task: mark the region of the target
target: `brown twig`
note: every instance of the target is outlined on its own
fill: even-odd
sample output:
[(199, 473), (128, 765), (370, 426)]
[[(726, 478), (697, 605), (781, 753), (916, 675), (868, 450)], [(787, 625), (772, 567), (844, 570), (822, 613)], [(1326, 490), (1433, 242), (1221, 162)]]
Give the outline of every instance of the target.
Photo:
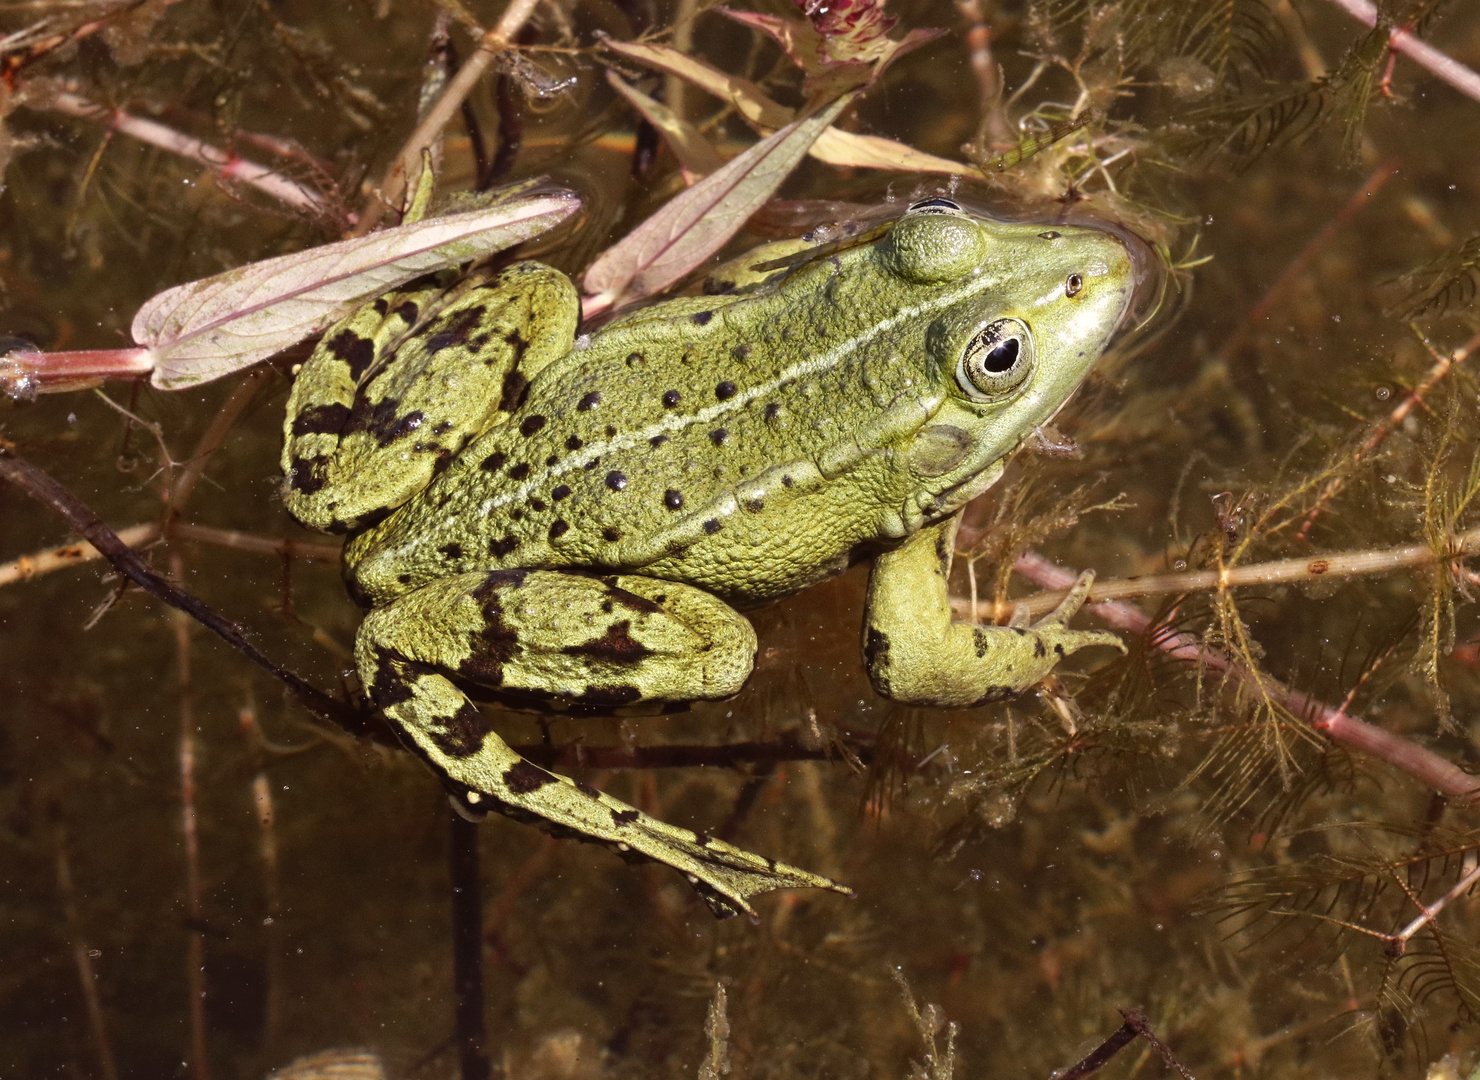
[[(1187, 633), (1156, 634), (1154, 645), (1173, 658), (1222, 672), (1235, 681), (1251, 684), (1265, 698), (1282, 703), (1292, 714), (1305, 718), (1313, 729), (1336, 741), (1382, 760), (1445, 795), (1469, 801), (1480, 795), (1480, 779), (1419, 745), (1335, 708), (1203, 646), (1197, 636)], [(1014, 569), (1043, 588), (1065, 589), (1075, 580), (1075, 574), (1030, 551), (1017, 559)], [(1118, 629), (1143, 635), (1150, 626), (1151, 618), (1134, 606), (1118, 602), (1100, 602), (1087, 605), (1094, 613)]]
[(1154, 1033), (1140, 1009), (1120, 1010), (1125, 1023), (1088, 1055), (1069, 1069), (1055, 1074), (1054, 1080), (1079, 1080), (1096, 1072), (1106, 1064), (1122, 1049), (1137, 1037), (1145, 1039), (1159, 1054), (1167, 1066), (1177, 1072), (1186, 1080), (1193, 1080), (1192, 1074)]
[(65, 826), (59, 822), (55, 831), (56, 870), (57, 886), (80, 985), (98, 1058), (98, 1068), (103, 1080), (118, 1080), (118, 1070), (97, 985), (97, 976), (92, 963), (92, 953), (83, 934), (69, 859)]
[(262, 387), (276, 374), (272, 368), (260, 365), (247, 371), (232, 389), (197, 442), (178, 477), (172, 483), (167, 496), (170, 518), (178, 518), (189, 501), (213, 454), (220, 447)]
[[(129, 548), (143, 548), (163, 536), (283, 558), (314, 562), (338, 562), (342, 548), (337, 544), (258, 536), (244, 532), (176, 522), (162, 528), (156, 521), (132, 526), (116, 531), (117, 538)], [(85, 542), (77, 542), (46, 549), (0, 564), (0, 586), (28, 580), (55, 570), (103, 558), (96, 548)]]
[(540, 0), (512, 0), (494, 29), (484, 34), (473, 54), (464, 64), (417, 126), (382, 179), (350, 234), (356, 236), (367, 234), (389, 213), (399, 213), (409, 180), (420, 166), (423, 150), (430, 148), (454, 115), (458, 114), (465, 99), (533, 13)]
[[(1189, 594), (1207, 591), (1388, 573), (1403, 569), (1423, 567), (1480, 554), (1480, 527), (1453, 536), (1442, 555), (1425, 543), (1324, 554), (1228, 567), (1096, 581), (1089, 594), (1091, 603), (1155, 596)], [(1031, 616), (1049, 613), (1067, 594), (1067, 589), (1037, 593), (1005, 606)], [(972, 598), (952, 597), (954, 613), (974, 620)]]
[(336, 700), (291, 671), (276, 664), (247, 639), (242, 629), (197, 598), (160, 577), (104, 524), (94, 511), (42, 470), (0, 446), (0, 477), (13, 483), (34, 498), (53, 509), (110, 561), (117, 571), (159, 599), (195, 619), (289, 686), (304, 707), (357, 735), (369, 733), (372, 726), (368, 717), (341, 701)]
[[(195, 796), (196, 727), (191, 673), (190, 618), (182, 609), (172, 613), (176, 650), (179, 717), (179, 772), (182, 840), (185, 869), (186, 914), (189, 925), (186, 960), (186, 984), (189, 996), (190, 1043), (189, 1066), (194, 1080), (211, 1080), (207, 1045), (205, 947), (203, 909)], [(177, 580), (183, 577), (183, 560), (176, 554), (170, 561), (171, 573)]]

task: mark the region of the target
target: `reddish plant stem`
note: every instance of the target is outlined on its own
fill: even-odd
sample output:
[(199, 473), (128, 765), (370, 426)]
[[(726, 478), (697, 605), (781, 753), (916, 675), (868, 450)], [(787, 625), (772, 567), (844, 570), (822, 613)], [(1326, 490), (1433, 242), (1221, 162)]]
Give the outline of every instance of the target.
[(61, 91), (36, 97), (35, 106), (103, 123), (110, 129), (203, 165), (224, 179), (241, 182), (254, 187), (292, 209), (318, 218), (328, 213), (327, 203), (319, 194), (264, 166), (157, 122), (99, 105), (70, 90)]
[[(1380, 759), (1449, 797), (1470, 801), (1480, 795), (1480, 780), (1421, 746), (1324, 703), (1265, 674), (1253, 670), (1203, 646), (1195, 635), (1184, 633), (1156, 634), (1154, 644), (1168, 655), (1190, 664), (1199, 664), (1224, 673), (1235, 681), (1251, 683), (1262, 693), (1284, 704), (1292, 714), (1304, 718), (1313, 728), (1337, 742)], [(1042, 588), (1068, 589), (1077, 575), (1031, 551), (1019, 557), (1014, 569)], [(1116, 628), (1135, 634), (1145, 634), (1152, 620), (1134, 605), (1113, 601), (1088, 604), (1089, 609)]]
[[(195, 796), (196, 728), (191, 670), (190, 617), (182, 611), (176, 611), (173, 618), (177, 663), (177, 686), (179, 710), (179, 771), (182, 837), (185, 872), (186, 915), (191, 928), (187, 938), (186, 981), (189, 998), (190, 1046), (189, 1065), (193, 1080), (211, 1080), (207, 1042), (205, 952), (204, 923)], [(178, 581), (183, 577), (183, 560), (176, 554), (170, 558), (171, 575)]]
[(1434, 363), (1419, 384), (1407, 393), (1387, 416), (1373, 423), (1366, 437), (1349, 459), (1342, 473), (1332, 477), (1320, 493), (1315, 504), (1306, 514), (1297, 535), (1298, 539), (1305, 540), (1324, 506), (1341, 491), (1351, 470), (1360, 462), (1373, 453), (1380, 445), (1410, 414), (1414, 408), (1421, 406), (1424, 398), (1452, 369), (1465, 361), (1480, 347), (1480, 334), (1476, 334), (1451, 354), (1436, 356)]
[[(1392, 28), (1389, 48), (1406, 56), (1467, 96), (1480, 102), (1480, 74), (1453, 59), (1403, 28)], [(1376, 27), (1378, 12), (1376, 6), (1368, 0), (1330, 0), (1370, 28)]]
[(16, 348), (0, 354), (0, 392), (28, 401), (37, 394), (68, 392), (94, 387), (109, 379), (135, 379), (147, 375), (153, 370), (155, 359), (148, 347), (138, 346), (112, 349), (62, 351), (46, 353)]

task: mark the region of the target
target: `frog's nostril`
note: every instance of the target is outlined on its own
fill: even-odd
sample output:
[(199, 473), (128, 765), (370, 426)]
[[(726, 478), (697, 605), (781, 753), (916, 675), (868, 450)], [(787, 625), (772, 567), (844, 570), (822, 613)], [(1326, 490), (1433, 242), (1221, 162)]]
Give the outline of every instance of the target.
[(1065, 291), (1066, 296), (1071, 297), (1075, 296), (1083, 289), (1083, 277), (1078, 273), (1071, 273), (1066, 280)]

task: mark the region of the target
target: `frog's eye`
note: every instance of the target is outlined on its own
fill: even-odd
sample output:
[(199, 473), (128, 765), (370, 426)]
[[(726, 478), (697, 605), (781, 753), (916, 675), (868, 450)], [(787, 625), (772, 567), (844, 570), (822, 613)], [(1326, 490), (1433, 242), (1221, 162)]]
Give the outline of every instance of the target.
[(962, 213), (962, 207), (954, 201), (944, 197), (931, 197), (912, 203), (907, 210), (907, 214), (923, 214)]
[(1007, 318), (994, 321), (977, 332), (967, 343), (957, 367), (957, 381), (963, 391), (975, 400), (996, 399), (1022, 385), (1031, 369), (1034, 356), (1033, 340), (1028, 327), (1018, 319)]

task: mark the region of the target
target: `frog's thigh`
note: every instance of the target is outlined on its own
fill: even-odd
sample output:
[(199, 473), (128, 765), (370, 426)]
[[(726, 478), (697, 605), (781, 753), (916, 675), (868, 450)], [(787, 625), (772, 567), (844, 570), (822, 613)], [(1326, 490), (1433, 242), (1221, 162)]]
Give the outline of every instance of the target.
[(870, 580), (863, 644), (865, 660), (873, 684), (880, 694), (905, 703), (951, 707), (966, 707), (1010, 696), (1041, 681), (1061, 658), (1090, 645), (1124, 646), (1115, 635), (1103, 632), (1068, 630), (1063, 624), (1081, 605), (1092, 578), (1087, 576), (1061, 608), (1031, 628), (984, 626), (952, 622), (947, 585), (958, 515), (919, 532), (899, 548), (877, 559)]
[(633, 577), (594, 578), (551, 572), (499, 571), (460, 575), (431, 583), (366, 616), (356, 641), (357, 667), (376, 705), (448, 783), (454, 796), (466, 810), (495, 810), (573, 832), (629, 856), (639, 854), (679, 869), (720, 916), (752, 911), (747, 898), (775, 888), (818, 887), (847, 891), (829, 880), (657, 820), (597, 790), (542, 769), (512, 751), (447, 675), (499, 687), (588, 700), (720, 696), (738, 691), (753, 661), (756, 638), (744, 619), (707, 594), (683, 585)]
[(287, 408), (282, 466), (286, 476), (285, 505), (299, 521), (324, 531), (343, 531), (365, 526), (414, 496), (468, 443), (517, 406), (532, 375), (565, 352), (572, 342), (579, 310), (575, 289), (562, 273), (528, 261), (508, 267), (486, 280), (476, 273), (448, 291), (440, 277), (430, 286), (406, 289), (372, 302), (329, 331), (297, 376)]

